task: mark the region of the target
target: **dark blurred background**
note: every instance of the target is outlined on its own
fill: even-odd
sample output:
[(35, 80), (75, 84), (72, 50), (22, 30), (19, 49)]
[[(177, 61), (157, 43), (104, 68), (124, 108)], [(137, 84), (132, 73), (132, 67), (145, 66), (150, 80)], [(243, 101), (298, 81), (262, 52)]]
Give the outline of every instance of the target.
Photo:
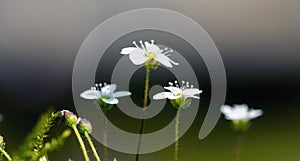
[[(73, 65), (78, 51), (83, 41), (90, 32), (103, 21), (119, 13), (129, 10), (145, 7), (164, 8), (177, 11), (190, 17), (201, 25), (208, 33), (214, 41), (220, 52), (225, 66), (228, 84), (226, 104), (235, 104), (246, 103), (251, 107), (264, 109), (264, 116), (255, 121), (244, 142), (242, 157), (243, 161), (299, 161), (300, 131), (299, 127), (300, 101), (300, 36), (299, 1), (290, 0), (240, 1), (235, 0), (223, 1), (190, 0), (184, 1), (175, 0), (171, 1), (164, 0), (142, 1), (133, 0), (121, 1), (112, 0), (108, 1), (86, 1), (56, 0), (46, 1), (32, 0), (22, 1), (0, 0), (0, 113), (4, 116), (4, 120), (0, 123), (0, 133), (5, 137), (8, 151), (13, 151), (20, 143), (33, 126), (39, 115), (51, 106), (58, 110), (65, 108), (75, 111), (72, 98), (71, 80)], [(198, 116), (192, 127), (181, 139), (180, 160), (189, 161), (201, 160), (210, 161), (228, 161), (233, 160), (235, 135), (231, 130), (228, 122), (222, 118), (212, 133), (205, 140), (198, 140), (197, 135), (207, 110), (210, 95), (204, 92), (202, 99)], [(210, 84), (206, 69), (200, 57), (198, 58), (192, 49), (180, 39), (173, 35), (156, 31), (141, 31), (128, 34), (129, 38), (154, 39), (163, 44), (174, 45), (184, 52), (198, 75), (200, 87), (209, 92)], [(103, 81), (112, 74), (107, 70), (104, 77), (101, 68), (111, 69), (120, 56), (115, 46), (130, 45), (131, 41), (125, 42), (120, 39), (107, 50), (103, 63), (99, 65), (96, 81)], [(79, 147), (73, 136), (62, 151), (54, 152), (52, 159), (57, 160), (66, 160), (69, 156), (76, 160), (82, 160)], [(141, 160), (172, 160), (173, 152), (173, 146), (166, 149), (152, 154), (142, 155)], [(119, 153), (111, 150), (110, 157), (116, 156), (121, 160), (133, 160), (133, 155)], [(134, 81), (143, 83), (143, 68), (136, 73)], [(172, 115), (165, 111), (160, 118), (173, 116), (174, 110)], [(110, 60), (110, 53), (119, 55)], [(165, 72), (161, 66), (157, 72)], [(159, 83), (153, 75), (153, 82)], [(101, 152), (101, 145), (97, 145)], [(115, 112), (121, 115), (116, 108)]]

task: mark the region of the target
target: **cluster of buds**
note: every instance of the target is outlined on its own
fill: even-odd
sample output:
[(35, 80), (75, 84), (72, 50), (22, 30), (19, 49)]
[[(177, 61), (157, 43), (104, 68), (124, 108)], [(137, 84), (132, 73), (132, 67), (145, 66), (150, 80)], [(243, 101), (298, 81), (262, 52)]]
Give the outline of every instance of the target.
[(86, 131), (89, 135), (92, 131), (92, 126), (90, 122), (87, 119), (83, 118), (78, 117), (80, 118), (78, 118), (75, 114), (68, 110), (62, 110), (61, 113), (61, 117), (66, 125), (70, 127), (77, 126), (79, 131), (80, 131), (83, 135)]

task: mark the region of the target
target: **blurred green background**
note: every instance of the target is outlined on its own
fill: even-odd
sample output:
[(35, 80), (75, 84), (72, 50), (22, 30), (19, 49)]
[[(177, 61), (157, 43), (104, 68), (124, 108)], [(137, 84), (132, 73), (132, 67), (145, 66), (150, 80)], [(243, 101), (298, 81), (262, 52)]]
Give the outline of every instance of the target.
[[(56, 110), (67, 109), (75, 111), (73, 103), (71, 84), (73, 66), (77, 52), (86, 36), (98, 25), (112, 16), (128, 10), (144, 7), (166, 8), (180, 12), (190, 17), (201, 25), (213, 39), (221, 54), (226, 71), (227, 79), (227, 94), (226, 105), (247, 103), (250, 107), (264, 109), (264, 115), (254, 121), (250, 130), (245, 136), (242, 146), (242, 161), (300, 161), (299, 151), (300, 97), (300, 38), (299, 1), (288, 0), (242, 1), (210, 1), (206, 0), (192, 1), (164, 0), (144, 1), (130, 0), (121, 2), (116, 0), (88, 1), (55, 0), (51, 1), (44, 1), (34, 0), (22, 1), (0, 0), (0, 112), (4, 118), (0, 125), (0, 134), (4, 136), (8, 152), (13, 152), (22, 142), (24, 138), (30, 131), (41, 113), (53, 106)], [(190, 45), (175, 35), (158, 31), (138, 31), (122, 37), (108, 48), (103, 59), (99, 64), (96, 80), (100, 82), (110, 78), (112, 69), (121, 56), (119, 52), (121, 48), (130, 45), (132, 40), (146, 40), (155, 39), (158, 43), (173, 47), (182, 54), (191, 64), (199, 80), (199, 88), (203, 90), (196, 121), (180, 141), (179, 161), (234, 161), (234, 147), (236, 143), (236, 134), (231, 130), (230, 123), (221, 117), (217, 125), (209, 136), (203, 140), (198, 140), (198, 133), (206, 114), (210, 97), (210, 82), (206, 67), (202, 60)], [(83, 160), (76, 138), (72, 136), (66, 143), (64, 147), (50, 155), (51, 160), (66, 160), (70, 157), (75, 161)], [(164, 127), (176, 113), (168, 104), (158, 116), (146, 122), (146, 131), (154, 131)], [(115, 107), (108, 116), (118, 127), (133, 132), (138, 131), (138, 120), (129, 119)], [(129, 89), (135, 93), (131, 98), (140, 106), (143, 83), (144, 70), (141, 69), (135, 73)], [(173, 160), (173, 145), (163, 150), (149, 154), (141, 155), (141, 161), (164, 161)], [(169, 81), (172, 75), (159, 76), (166, 73), (165, 69), (161, 67), (151, 77), (151, 85), (157, 84), (164, 85)], [(134, 155), (125, 154), (110, 150), (109, 155), (111, 159), (115, 156), (121, 161), (134, 160)], [(50, 136), (57, 136), (64, 127), (61, 122), (54, 129)], [(102, 153), (102, 145), (97, 142), (97, 147)]]

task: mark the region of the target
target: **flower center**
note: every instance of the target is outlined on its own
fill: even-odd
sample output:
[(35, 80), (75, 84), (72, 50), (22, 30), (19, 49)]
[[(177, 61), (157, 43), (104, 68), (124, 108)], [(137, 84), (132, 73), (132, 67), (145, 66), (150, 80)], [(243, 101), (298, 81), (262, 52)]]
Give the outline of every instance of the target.
[(109, 99), (111, 97), (104, 95), (100, 97), (104, 99)]
[(149, 59), (153, 59), (156, 58), (156, 54), (153, 52), (149, 52), (148, 51), (147, 56)]
[(182, 96), (182, 93), (178, 93), (174, 96)]

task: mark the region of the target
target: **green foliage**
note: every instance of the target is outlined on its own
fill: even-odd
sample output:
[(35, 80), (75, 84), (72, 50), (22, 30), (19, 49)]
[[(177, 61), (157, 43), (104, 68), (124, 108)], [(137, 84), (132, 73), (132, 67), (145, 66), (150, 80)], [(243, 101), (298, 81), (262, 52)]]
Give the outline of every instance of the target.
[[(1, 143), (0, 146), (0, 148), (4, 150), (5, 148), (5, 143)], [(3, 159), (3, 153), (0, 153), (0, 161), (4, 160)], [(2, 139), (3, 139), (3, 138), (2, 137)]]
[(54, 121), (59, 117), (60, 117), (60, 112), (56, 112), (55, 114), (53, 109), (50, 109), (41, 116), (38, 121), (36, 125), (30, 134), (26, 138), (24, 143), (20, 148), (19, 152), (12, 158), (17, 161), (24, 161), (22, 160), (30, 161), (34, 161), (38, 159), (38, 158), (42, 156), (41, 150), (42, 150), (45, 144), (45, 139), (46, 139), (48, 135), (47, 134), (50, 130), (53, 125), (54, 125)]
[[(65, 121), (71, 116), (77, 120), (77, 116), (71, 112), (67, 110), (63, 110), (59, 112), (55, 112), (52, 108), (40, 116), (32, 131), (26, 138), (24, 142), (20, 147), (18, 151), (14, 154), (12, 158), (10, 156), (4, 149), (5, 145), (3, 137), (0, 134), (0, 161), (5, 158), (10, 161), (49, 161), (48, 154), (62, 146), (67, 138), (71, 135), (72, 131), (69, 129), (64, 130), (58, 137), (54, 138), (48, 138), (48, 135), (51, 129), (55, 124), (56, 118), (60, 118)], [(92, 128), (88, 120), (82, 118), (81, 124), (86, 128), (84, 133), (90, 132)], [(74, 123), (72, 123), (72, 127), (74, 130), (77, 136), (81, 138), (77, 128), (77, 121)], [(87, 160), (89, 160), (86, 150), (84, 150)], [(81, 140), (81, 147), (84, 146), (84, 142)], [(70, 158), (68, 161), (72, 161)]]
[(52, 138), (50, 142), (45, 143), (44, 147), (40, 150), (40, 155), (38, 156), (45, 156), (49, 153), (57, 149), (64, 144), (65, 139), (69, 137), (71, 135), (71, 131), (72, 130), (68, 129), (64, 131), (60, 136), (56, 138)]

